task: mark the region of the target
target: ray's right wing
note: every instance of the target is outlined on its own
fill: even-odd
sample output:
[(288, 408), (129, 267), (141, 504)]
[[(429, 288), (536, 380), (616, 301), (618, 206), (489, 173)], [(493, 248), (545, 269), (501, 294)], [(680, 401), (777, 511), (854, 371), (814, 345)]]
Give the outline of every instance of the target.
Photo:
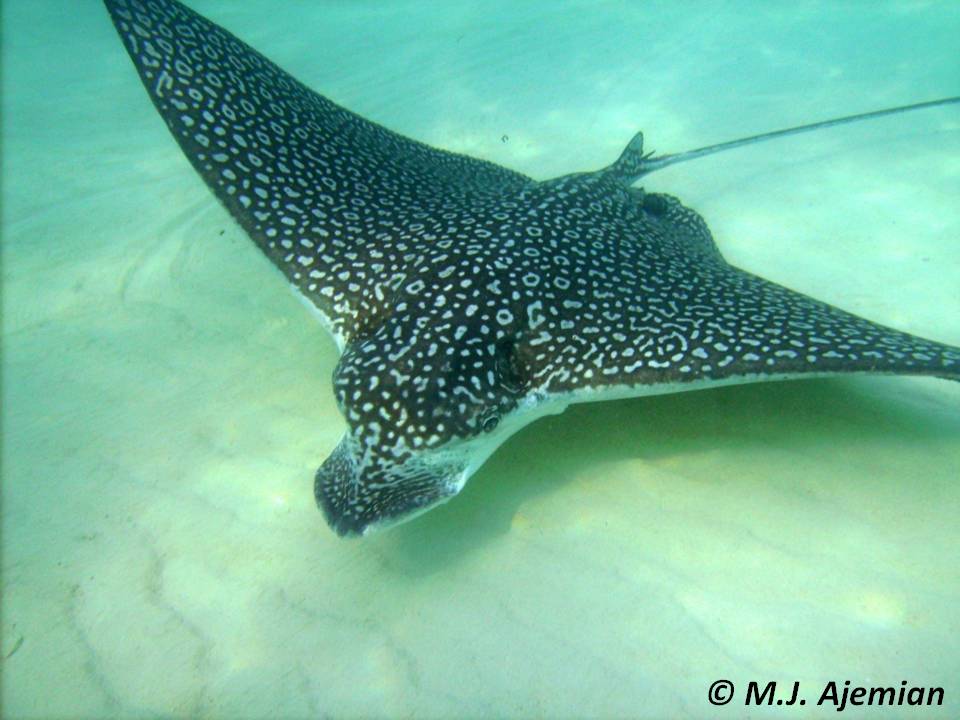
[(174, 0), (104, 0), (113, 21), (156, 108), (190, 162), (250, 237), (324, 316), (335, 337), (348, 338), (364, 317), (377, 312), (384, 283), (395, 282), (416, 243), (431, 235), (431, 223), (449, 208), (533, 183), (529, 178), (486, 161), (439, 150), (396, 134), (345, 109), (315, 93), (233, 35)]

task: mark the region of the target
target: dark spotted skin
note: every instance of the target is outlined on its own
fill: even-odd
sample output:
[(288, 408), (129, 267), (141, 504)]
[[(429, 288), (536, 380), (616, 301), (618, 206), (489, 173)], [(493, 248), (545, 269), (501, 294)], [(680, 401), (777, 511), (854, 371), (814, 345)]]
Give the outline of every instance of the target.
[(173, 0), (106, 0), (107, 7), (152, 99), (188, 159), (258, 246), (322, 315), (344, 351), (334, 373), (334, 392), (350, 431), (316, 475), (316, 496), (332, 528), (349, 535), (428, 507), (458, 491), (470, 471), (476, 438), (495, 437), (502, 421), (520, 408), (634, 389), (638, 395), (657, 385), (847, 372), (898, 373), (960, 378), (960, 350), (885, 328), (739, 270), (724, 262), (703, 219), (674, 198), (628, 186), (644, 162), (639, 134), (611, 168), (538, 182), (490, 163), (428, 147), (361, 118), (305, 87), (232, 35)]

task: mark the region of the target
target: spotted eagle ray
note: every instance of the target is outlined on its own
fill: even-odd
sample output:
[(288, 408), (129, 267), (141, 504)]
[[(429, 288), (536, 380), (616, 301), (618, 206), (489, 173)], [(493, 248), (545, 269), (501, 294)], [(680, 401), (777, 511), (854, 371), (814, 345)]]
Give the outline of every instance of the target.
[(617, 161), (605, 168), (539, 182), (493, 163), (429, 147), (360, 117), (312, 91), (233, 35), (174, 0), (105, 0), (110, 15), (156, 108), (192, 165), (260, 249), (282, 272), (331, 333), (341, 354), (333, 375), (335, 397), (349, 429), (315, 475), (315, 495), (328, 523), (340, 536), (362, 534), (415, 516), (455, 495), (495, 448), (533, 419), (563, 411), (570, 403), (673, 392), (727, 384), (853, 373), (928, 375), (960, 381), (960, 349), (887, 328), (733, 267), (723, 259), (703, 218), (674, 197), (633, 187), (635, 180), (660, 167), (758, 140), (910, 109), (960, 101), (952, 98), (828, 121), (662, 157), (643, 152), (643, 135), (637, 134)]

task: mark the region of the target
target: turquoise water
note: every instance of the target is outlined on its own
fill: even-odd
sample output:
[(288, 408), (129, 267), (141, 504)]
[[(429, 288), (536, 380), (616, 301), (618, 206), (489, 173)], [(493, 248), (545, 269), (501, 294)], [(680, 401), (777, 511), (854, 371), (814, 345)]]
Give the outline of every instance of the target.
[[(835, 712), (814, 704), (825, 684), (942, 686), (946, 701), (923, 717), (960, 715), (960, 525), (960, 385), (931, 379), (865, 378), (758, 385), (584, 406), (538, 422), (507, 442), (451, 503), (394, 530), (351, 543), (336, 539), (313, 504), (312, 476), (344, 430), (329, 387), (337, 350), (196, 177), (157, 117), (100, 3), (12, 0), (3, 15), (3, 714), (13, 717), (201, 716), (208, 717), (617, 717), (816, 716)], [(196, 0), (193, 5), (329, 97), (404, 134), (544, 178), (608, 164), (638, 128), (651, 148), (671, 152), (808, 121), (958, 93), (960, 14), (952, 3), (483, 3), (291, 3)], [(730, 262), (875, 320), (960, 346), (960, 114), (942, 109), (770, 144), (670, 168), (647, 179), (647, 188), (676, 194), (703, 214)], [(772, 680), (802, 683), (805, 708), (744, 708), (743, 687)], [(737, 683), (735, 701), (720, 711), (706, 701), (709, 684), (721, 677)], [(842, 717), (882, 717), (882, 708), (848, 708)]]

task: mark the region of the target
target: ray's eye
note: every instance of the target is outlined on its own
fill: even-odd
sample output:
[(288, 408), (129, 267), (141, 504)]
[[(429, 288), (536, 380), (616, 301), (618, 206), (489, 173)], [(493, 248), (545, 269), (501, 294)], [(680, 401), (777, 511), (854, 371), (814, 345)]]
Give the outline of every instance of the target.
[(482, 420), (481, 425), (483, 432), (490, 432), (494, 430), (497, 426), (500, 420), (499, 415), (495, 414), (491, 414)]
[(499, 379), (504, 388), (513, 393), (519, 395), (523, 393), (528, 383), (528, 378), (517, 352), (515, 341), (511, 339), (507, 339), (498, 343), (496, 362)]

